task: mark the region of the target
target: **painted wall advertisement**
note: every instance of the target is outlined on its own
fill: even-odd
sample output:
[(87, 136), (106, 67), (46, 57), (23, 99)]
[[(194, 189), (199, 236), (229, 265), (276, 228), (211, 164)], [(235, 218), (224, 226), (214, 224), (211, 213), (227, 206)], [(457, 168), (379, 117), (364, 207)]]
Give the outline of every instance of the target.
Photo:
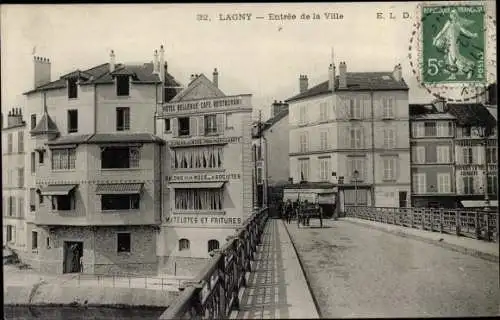
[(205, 226), (219, 226), (223, 225), (228, 226), (236, 226), (241, 225), (243, 221), (241, 217), (219, 216), (214, 216), (186, 215), (172, 215), (166, 218), (166, 223), (169, 224), (194, 225)]

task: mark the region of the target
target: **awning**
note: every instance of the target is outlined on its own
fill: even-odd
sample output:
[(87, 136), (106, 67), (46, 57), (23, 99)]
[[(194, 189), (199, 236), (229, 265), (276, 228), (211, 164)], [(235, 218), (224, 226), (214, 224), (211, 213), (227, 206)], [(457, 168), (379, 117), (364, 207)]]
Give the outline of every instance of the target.
[(97, 185), (96, 192), (96, 194), (100, 195), (105, 194), (138, 194), (140, 193), (142, 189), (143, 183), (124, 183), (122, 184), (101, 184)]
[(68, 195), (70, 191), (71, 191), (78, 185), (72, 184), (70, 185), (49, 185), (46, 187), (40, 189), (40, 194), (44, 196), (63, 195)]
[[(464, 207), (467, 208), (487, 207), (488, 207), (485, 200), (462, 200), (461, 202)], [(490, 200), (489, 203), (489, 207), (497, 207), (498, 205), (498, 200)]]
[(172, 183), (169, 185), (171, 188), (180, 189), (191, 189), (195, 188), (206, 189), (221, 189), (225, 182), (194, 182), (192, 183)]

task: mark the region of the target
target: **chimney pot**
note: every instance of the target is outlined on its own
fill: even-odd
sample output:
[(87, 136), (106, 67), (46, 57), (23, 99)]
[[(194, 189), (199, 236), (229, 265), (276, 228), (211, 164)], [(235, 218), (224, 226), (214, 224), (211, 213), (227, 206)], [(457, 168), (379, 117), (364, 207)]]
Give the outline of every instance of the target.
[(112, 72), (115, 70), (115, 55), (114, 50), (111, 50), (110, 56), (109, 71)]
[(308, 80), (306, 75), (300, 75), (299, 78), (299, 93), (302, 93), (308, 90)]
[(49, 62), (48, 64), (48, 59), (43, 57), (35, 56), (34, 59), (34, 87), (36, 88), (42, 85), (49, 83), (51, 80), (51, 67)]
[(160, 78), (160, 81), (163, 82), (165, 81), (165, 62), (164, 51), (164, 47), (162, 43), (160, 46), (160, 53), (158, 70)]
[(213, 82), (216, 87), (218, 87), (218, 72), (217, 68), (214, 68), (213, 75)]
[(347, 86), (347, 67), (345, 61), (341, 61), (339, 65), (339, 87), (342, 88), (346, 88)]

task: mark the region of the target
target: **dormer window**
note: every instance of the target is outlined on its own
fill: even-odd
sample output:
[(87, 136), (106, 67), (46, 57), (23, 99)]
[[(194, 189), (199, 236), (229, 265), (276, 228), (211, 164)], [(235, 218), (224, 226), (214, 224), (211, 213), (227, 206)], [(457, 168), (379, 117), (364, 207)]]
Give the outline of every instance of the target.
[(129, 96), (130, 91), (130, 87), (129, 76), (117, 76), (116, 79), (117, 92), (117, 96)]
[(77, 98), (78, 95), (77, 78), (69, 78), (68, 81), (68, 97), (69, 99), (73, 99)]

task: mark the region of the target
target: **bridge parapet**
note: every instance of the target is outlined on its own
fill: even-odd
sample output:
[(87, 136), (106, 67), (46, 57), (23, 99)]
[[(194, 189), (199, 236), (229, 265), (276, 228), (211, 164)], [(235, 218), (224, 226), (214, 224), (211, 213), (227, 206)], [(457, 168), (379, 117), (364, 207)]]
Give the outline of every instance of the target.
[(235, 235), (228, 237), (227, 242), (221, 249), (215, 250), (210, 253), (211, 257), (207, 265), (199, 274), (194, 281), (184, 282), (184, 287), (181, 288), (182, 292), (172, 304), (159, 319), (214, 319), (227, 318), (232, 310), (240, 308), (238, 294), (241, 288), (246, 286), (246, 272), (250, 272), (251, 262), (255, 257), (257, 246), (261, 241), (264, 228), (268, 218), (268, 208), (262, 208), (255, 211), (237, 231)]
[(346, 216), (414, 228), (444, 233), (453, 233), (459, 236), (463, 236), (488, 241), (498, 241), (498, 213), (493, 211), (476, 211), (455, 209), (439, 208), (408, 207), (404, 208), (382, 207), (352, 206), (346, 206)]

